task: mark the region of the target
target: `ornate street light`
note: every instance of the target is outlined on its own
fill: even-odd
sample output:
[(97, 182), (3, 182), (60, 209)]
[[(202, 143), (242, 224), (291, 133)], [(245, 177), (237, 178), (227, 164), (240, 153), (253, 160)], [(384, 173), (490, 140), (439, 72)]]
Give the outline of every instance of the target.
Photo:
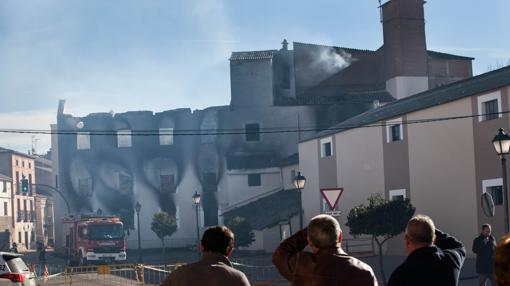
[(199, 228), (199, 210), (201, 199), (201, 195), (197, 192), (195, 192), (192, 197), (193, 202), (195, 206), (196, 214), (196, 228), (197, 242), (197, 246), (199, 250), (200, 248), (199, 243), (200, 245)]
[(141, 241), (140, 232), (140, 218), (141, 204), (137, 201), (135, 205), (135, 210), (137, 214), (137, 221), (138, 239), (138, 263), (142, 263), (143, 259), (142, 258)]
[(300, 202), (300, 229), (304, 228), (303, 227), (303, 209), (302, 202), (301, 193), (305, 186), (306, 182), (306, 178), (298, 171), (298, 173), (296, 177), (294, 177), (293, 182), (296, 189), (298, 190)]
[(503, 128), (500, 128), (497, 135), (494, 138), (492, 142), (497, 153), (500, 157), (502, 165), (503, 189), (504, 210), (505, 212), (504, 222), (505, 228), (505, 233), (509, 233), (509, 221), (508, 198), (507, 176), (506, 167), (506, 157), (510, 151), (510, 136), (505, 133)]

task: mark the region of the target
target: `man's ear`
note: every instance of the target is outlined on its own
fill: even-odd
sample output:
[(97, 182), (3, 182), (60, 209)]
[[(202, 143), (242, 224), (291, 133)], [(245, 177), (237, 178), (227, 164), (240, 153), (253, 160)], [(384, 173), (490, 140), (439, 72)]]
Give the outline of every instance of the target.
[(313, 247), (313, 244), (307, 235), (307, 241), (309, 246), (312, 247)]
[(204, 252), (204, 248), (202, 244), (202, 242), (200, 242), (199, 247), (201, 253), (203, 253)]
[(307, 235), (307, 238), (308, 244), (310, 248), (312, 251), (312, 253), (317, 253), (319, 250), (320, 249), (316, 247), (309, 238)]
[(229, 248), (228, 250), (227, 248), (226, 256), (229, 257), (231, 256), (233, 252), (233, 248)]
[(338, 238), (338, 243), (341, 243), (343, 239), (343, 234), (341, 231)]

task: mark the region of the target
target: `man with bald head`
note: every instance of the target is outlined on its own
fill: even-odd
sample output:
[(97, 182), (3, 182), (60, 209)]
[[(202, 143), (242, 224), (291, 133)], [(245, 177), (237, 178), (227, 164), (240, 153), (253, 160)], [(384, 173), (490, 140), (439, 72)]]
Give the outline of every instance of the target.
[(455, 238), (435, 228), (435, 225), (430, 217), (423, 215), (416, 215), (408, 222), (405, 233), (405, 244), (408, 255), (407, 259), (393, 272), (387, 286), (413, 285), (414, 286), (436, 285), (447, 286), (456, 286), (458, 283), (459, 274), (465, 259), (466, 251), (463, 244)]
[[(273, 262), (284, 277), (290, 281), (293, 286), (302, 286), (306, 285), (323, 286), (341, 285), (344, 286), (377, 286), (377, 282), (374, 274), (370, 266), (351, 256), (344, 252), (341, 247), (342, 237), (342, 232), (338, 223), (334, 217), (327, 215), (319, 215), (311, 219), (308, 227), (298, 232), (282, 242), (273, 255)], [(306, 246), (310, 247), (311, 252), (303, 251)]]

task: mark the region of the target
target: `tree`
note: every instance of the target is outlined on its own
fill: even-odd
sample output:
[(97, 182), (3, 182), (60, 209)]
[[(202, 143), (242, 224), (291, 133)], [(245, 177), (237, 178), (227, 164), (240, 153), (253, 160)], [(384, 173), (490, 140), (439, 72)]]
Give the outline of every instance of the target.
[(231, 229), (235, 236), (235, 246), (240, 247), (247, 247), (251, 245), (255, 240), (255, 236), (253, 232), (252, 228), (249, 222), (244, 218), (239, 216), (235, 216), (227, 221), (226, 226)]
[(379, 253), (379, 260), (383, 285), (386, 285), (386, 278), (384, 268), (382, 248), (384, 243), (388, 240), (403, 232), (410, 218), (414, 215), (415, 209), (410, 203), (408, 199), (399, 199), (388, 201), (384, 199), (381, 193), (375, 193), (368, 198), (369, 204), (365, 205), (362, 204), (351, 209), (347, 217), (347, 221), (346, 225), (350, 228), (350, 232), (353, 236), (366, 235), (370, 235), (377, 244)]
[(158, 212), (154, 213), (151, 224), (151, 229), (158, 237), (161, 240), (163, 248), (163, 255), (165, 252), (165, 246), (164, 239), (166, 236), (170, 236), (177, 231), (177, 225), (175, 216), (169, 214), (165, 212)]

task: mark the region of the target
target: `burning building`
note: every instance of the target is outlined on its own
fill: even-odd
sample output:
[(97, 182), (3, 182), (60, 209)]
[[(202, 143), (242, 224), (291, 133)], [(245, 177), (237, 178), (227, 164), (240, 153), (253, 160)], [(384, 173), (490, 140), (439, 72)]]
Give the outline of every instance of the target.
[[(281, 160), (297, 153), (297, 143), (316, 132), (368, 110), (403, 97), (472, 76), (471, 64), (472, 58), (426, 50), (423, 0), (392, 0), (382, 5), (384, 44), (374, 51), (294, 42), (292, 51), (285, 39), (280, 50), (233, 52), (230, 58), (231, 102), (226, 106), (209, 107), (203, 110), (178, 109), (161, 112), (139, 111), (120, 113), (95, 113), (82, 117), (65, 114), (65, 100), (59, 103), (57, 123), (51, 127), (57, 133), (52, 140), (54, 170), (59, 179), (59, 189), (65, 193), (75, 212), (93, 212), (99, 209), (107, 213), (120, 215), (127, 226), (134, 229), (134, 205), (138, 200), (143, 207), (140, 214), (143, 247), (158, 247), (160, 240), (149, 230), (152, 214), (159, 209), (177, 217), (178, 231), (168, 240), (173, 247), (195, 244), (195, 219), (192, 196), (197, 190), (202, 196), (200, 222), (202, 227), (222, 223), (223, 210), (250, 206), (247, 202), (283, 190)], [(251, 212), (253, 216), (264, 215)], [(131, 248), (137, 243), (128, 243)], [(133, 234), (129, 239), (135, 241)]]

